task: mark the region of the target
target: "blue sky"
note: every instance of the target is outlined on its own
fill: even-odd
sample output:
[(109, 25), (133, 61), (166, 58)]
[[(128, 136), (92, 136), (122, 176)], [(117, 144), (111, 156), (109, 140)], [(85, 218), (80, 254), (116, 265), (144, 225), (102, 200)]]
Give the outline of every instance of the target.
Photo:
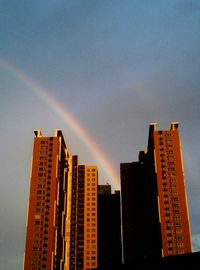
[[(33, 130), (38, 128), (43, 131), (44, 136), (52, 136), (55, 128), (62, 129), (70, 153), (79, 155), (81, 164), (99, 164), (88, 148), (78, 138), (76, 133), (40, 97), (17, 76), (13, 70), (19, 70), (43, 89), (63, 106), (83, 126), (109, 159), (111, 165), (119, 176), (120, 162), (130, 162), (136, 160), (138, 151), (146, 149), (149, 123), (155, 121), (160, 129), (169, 129), (171, 122), (176, 121), (180, 123), (179, 131), (181, 136), (189, 209), (194, 250), (200, 250), (200, 217), (199, 213), (200, 191), (199, 170), (200, 150), (199, 140), (200, 134), (199, 120), (200, 112), (200, 78), (199, 74), (200, 62), (200, 2), (196, 0), (126, 0), (122, 1), (116, 0), (47, 0), (42, 1), (32, 0), (0, 0), (0, 134), (1, 138), (0, 149), (1, 153), (0, 160), (0, 200), (1, 204), (0, 215), (0, 269), (22, 269), (22, 259), (24, 250), (26, 211), (29, 192), (29, 182), (33, 137)], [(109, 182), (103, 168), (100, 168), (100, 183)], [(7, 69), (5, 63), (15, 68)]]

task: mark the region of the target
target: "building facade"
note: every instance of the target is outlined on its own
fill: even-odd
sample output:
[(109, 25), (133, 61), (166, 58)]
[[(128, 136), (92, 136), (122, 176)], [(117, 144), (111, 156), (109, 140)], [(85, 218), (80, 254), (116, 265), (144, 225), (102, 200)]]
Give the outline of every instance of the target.
[(192, 252), (191, 238), (187, 200), (181, 144), (178, 129), (178, 123), (172, 123), (169, 130), (157, 130), (157, 123), (152, 123), (149, 127), (149, 136), (147, 150), (139, 152), (138, 162), (128, 163), (120, 163), (121, 181), (122, 203), (123, 245), (124, 257), (124, 264), (130, 264), (138, 260), (151, 259), (188, 253)]
[(98, 259), (97, 254), (97, 245), (98, 241), (97, 232), (97, 193), (98, 175), (98, 171), (96, 166), (92, 166), (78, 165), (78, 156), (72, 156), (72, 175), (71, 180), (68, 184), (67, 215), (67, 221), (66, 226), (67, 236), (66, 259), (65, 270), (74, 270), (72, 269), (80, 270), (93, 269), (97, 268)]
[[(77, 270), (94, 269), (98, 267), (98, 257), (97, 250), (98, 246), (97, 223), (97, 195), (98, 175), (97, 166), (88, 166), (80, 165), (78, 175), (78, 200), (79, 206), (78, 204), (77, 227), (77, 258), (78, 262), (77, 263)], [(80, 267), (78, 263), (79, 259), (81, 262)]]
[(41, 130), (36, 130), (34, 139), (32, 163), (31, 171), (29, 205), (28, 206), (24, 263), (24, 270), (72, 270), (74, 269), (79, 270), (94, 269), (98, 267), (98, 257), (97, 250), (98, 246), (97, 227), (97, 199), (98, 171), (96, 166), (91, 166), (79, 165), (78, 156), (70, 154), (66, 146), (61, 130), (55, 130), (55, 137), (43, 137)]
[(174, 255), (188, 253), (192, 252), (188, 206), (186, 192), (186, 185), (184, 175), (184, 171), (181, 142), (178, 131), (178, 123), (172, 123), (170, 130), (159, 131), (156, 124), (151, 124), (151, 132), (150, 136), (153, 136), (154, 144), (155, 165), (155, 169), (157, 177), (158, 197), (159, 213), (161, 225), (162, 239), (162, 248), (163, 256)]
[(24, 270), (53, 269), (64, 269), (65, 261), (65, 256), (66, 240), (65, 233), (66, 225), (65, 227), (67, 205), (66, 204), (66, 197), (68, 173), (68, 168), (70, 165), (70, 155), (66, 147), (62, 133), (60, 130), (55, 130), (55, 137), (43, 137), (43, 136), (40, 130), (36, 130), (33, 149), (33, 153), (31, 174), (30, 189), (29, 204), (27, 218), (26, 240), (24, 262)]

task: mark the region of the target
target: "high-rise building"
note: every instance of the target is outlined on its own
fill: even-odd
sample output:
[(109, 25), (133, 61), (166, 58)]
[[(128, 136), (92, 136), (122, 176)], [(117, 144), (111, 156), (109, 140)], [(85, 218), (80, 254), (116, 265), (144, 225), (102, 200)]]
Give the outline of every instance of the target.
[(157, 123), (150, 124), (149, 131), (148, 145), (146, 150), (139, 153), (139, 161), (130, 163), (120, 163), (121, 179), (122, 205), (123, 242), (124, 260), (124, 264), (130, 264), (137, 260), (148, 258), (156, 258), (188, 253), (192, 252), (191, 238), (185, 179), (181, 144), (178, 129), (178, 123), (172, 122), (170, 130), (157, 130)]
[(155, 179), (151, 175), (148, 179), (147, 175), (149, 174), (145, 165), (139, 162), (133, 162), (129, 163), (121, 163), (121, 188), (122, 210), (122, 221), (123, 243), (123, 260), (125, 265), (131, 266), (140, 261), (151, 258), (152, 259), (156, 259), (161, 257), (161, 244), (160, 229), (159, 216), (157, 206), (157, 191)]
[[(84, 194), (84, 225), (83, 229), (85, 233), (84, 234), (84, 270), (89, 269), (93, 269), (97, 268), (98, 264), (98, 259), (97, 261), (98, 256), (97, 251), (98, 246), (97, 225), (97, 195), (98, 175), (97, 166), (79, 166), (79, 185), (82, 184), (84, 178), (84, 192), (82, 191), (78, 194)], [(78, 269), (81, 270), (81, 268)]]
[(28, 208), (26, 238), (24, 262), (24, 270), (71, 270), (75, 269), (78, 270), (93, 269), (97, 268), (98, 259), (97, 248), (97, 196), (98, 172), (96, 166), (91, 166), (79, 165), (78, 156), (70, 154), (66, 146), (61, 130), (55, 130), (55, 137), (43, 137), (41, 130), (36, 130), (34, 141), (31, 174), (29, 204)]
[(98, 175), (98, 171), (96, 166), (92, 166), (78, 165), (78, 157), (73, 155), (72, 160), (72, 176), (71, 181), (68, 182), (67, 216), (67, 221), (66, 225), (67, 235), (66, 259), (65, 270), (71, 270), (75, 269), (78, 270), (93, 269), (97, 268), (98, 259), (97, 254), (97, 195)]
[(77, 232), (76, 227), (77, 221), (76, 223), (77, 217), (77, 195), (78, 173), (78, 156), (72, 156), (71, 162), (70, 173), (70, 178), (68, 179), (67, 190), (67, 200), (66, 231), (66, 255), (65, 270), (72, 269), (76, 269), (76, 261), (77, 263), (76, 256), (76, 236)]
[(121, 222), (120, 199), (120, 191), (115, 191), (115, 193), (111, 193), (111, 185), (98, 185), (98, 270), (105, 270), (118, 269), (122, 263), (122, 252), (121, 231)]
[(32, 163), (30, 187), (29, 208), (28, 206), (27, 222), (26, 241), (24, 261), (24, 270), (53, 269), (64, 269), (65, 261), (65, 253), (66, 241), (65, 232), (66, 228), (65, 224), (66, 220), (67, 208), (66, 204), (67, 200), (66, 196), (67, 192), (67, 182), (69, 174), (70, 159), (71, 159), (70, 155), (66, 147), (62, 133), (60, 130), (55, 130), (55, 137), (43, 137), (43, 136), (40, 130), (36, 130), (34, 142)]

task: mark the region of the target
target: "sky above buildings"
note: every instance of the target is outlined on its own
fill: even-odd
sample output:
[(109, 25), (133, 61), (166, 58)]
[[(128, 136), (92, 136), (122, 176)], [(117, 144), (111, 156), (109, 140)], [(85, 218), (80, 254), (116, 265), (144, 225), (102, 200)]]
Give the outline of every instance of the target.
[(41, 0), (0, 0), (0, 144), (0, 259), (0, 268), (6, 270), (21, 270), (25, 241), (25, 233), (26, 213), (29, 191), (32, 148), (35, 129), (41, 129), (44, 136), (53, 136), (55, 128), (62, 129), (69, 152), (79, 155), (79, 164), (97, 165), (99, 169), (99, 183), (111, 183), (113, 190), (120, 189), (120, 163), (136, 161), (138, 152), (145, 149), (147, 145), (149, 122), (157, 122), (159, 129), (169, 129), (171, 122), (178, 121), (182, 145), (193, 245), (194, 250), (200, 250), (200, 177), (200, 146), (199, 142), (200, 132), (199, 118), (200, 114), (200, 78), (199, 74), (200, 66), (200, 2), (196, 0), (106, 0)]

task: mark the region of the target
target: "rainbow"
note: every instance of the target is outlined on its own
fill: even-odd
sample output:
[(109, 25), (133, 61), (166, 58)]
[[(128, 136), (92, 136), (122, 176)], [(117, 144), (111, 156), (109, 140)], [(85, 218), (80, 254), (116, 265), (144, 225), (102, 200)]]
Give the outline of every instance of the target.
[(31, 79), (25, 72), (4, 60), (0, 58), (0, 65), (4, 70), (8, 72), (18, 80), (26, 86), (50, 108), (58, 117), (62, 119), (67, 126), (73, 131), (81, 142), (86, 146), (93, 156), (97, 164), (98, 168), (100, 166), (111, 183), (114, 189), (119, 190), (118, 176), (109, 161), (105, 154), (96, 143), (94, 140), (80, 123), (69, 111), (68, 112), (61, 103), (49, 94), (48, 90), (43, 87)]

